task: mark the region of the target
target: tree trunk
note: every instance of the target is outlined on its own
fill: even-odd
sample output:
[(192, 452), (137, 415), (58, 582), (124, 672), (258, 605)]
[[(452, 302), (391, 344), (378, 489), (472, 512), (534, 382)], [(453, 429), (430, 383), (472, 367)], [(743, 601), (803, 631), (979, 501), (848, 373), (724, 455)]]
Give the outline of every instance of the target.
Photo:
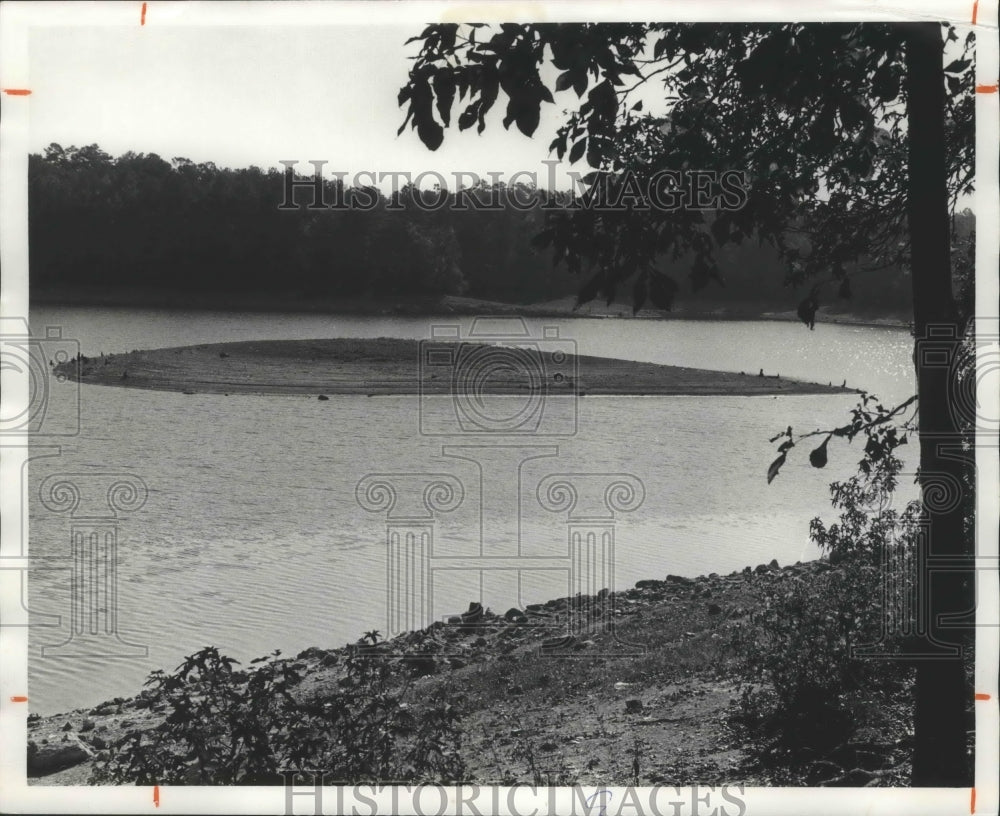
[[(950, 405), (954, 368), (946, 360), (954, 360), (958, 347), (958, 329), (952, 291), (945, 160), (943, 42), (939, 23), (908, 24), (906, 44), (908, 121), (909, 225), (911, 245), (916, 367), (919, 402), (920, 477), (926, 524), (926, 551), (931, 567), (920, 574), (918, 594), (928, 627), (923, 646), (958, 646), (958, 655), (923, 658), (916, 661), (915, 738), (912, 783), (916, 786), (966, 786), (971, 784), (970, 763), (966, 755), (966, 727), (967, 691), (961, 645), (967, 633), (942, 625), (941, 615), (968, 613), (974, 602), (971, 563), (963, 530), (962, 501), (932, 502), (930, 498), (935, 487), (960, 486), (963, 464), (953, 453), (960, 442), (959, 429)], [(933, 571), (933, 564), (945, 559), (962, 568), (945, 573)]]

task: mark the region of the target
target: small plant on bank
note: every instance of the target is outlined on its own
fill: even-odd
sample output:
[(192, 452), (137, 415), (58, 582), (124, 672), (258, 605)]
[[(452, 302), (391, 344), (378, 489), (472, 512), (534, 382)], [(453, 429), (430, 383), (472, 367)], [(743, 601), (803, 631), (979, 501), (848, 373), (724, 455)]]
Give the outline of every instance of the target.
[(90, 781), (96, 784), (197, 784), (202, 785), (283, 784), (285, 773), (303, 770), (324, 770), (330, 778), (361, 782), (408, 781), (456, 781), (464, 772), (456, 710), (448, 704), (432, 701), (416, 713), (404, 699), (411, 676), (399, 663), (372, 653), (377, 644), (377, 633), (369, 633), (364, 642), (348, 650), (337, 692), (322, 699), (305, 700), (299, 689), (305, 664), (279, 657), (279, 653), (254, 660), (249, 670), (236, 670), (237, 662), (210, 646), (186, 658), (172, 675), (157, 670), (150, 675), (143, 697), (152, 710), (165, 712), (164, 721), (151, 730), (133, 730), (109, 747), (107, 756), (97, 762)]
[[(734, 644), (740, 663), (741, 697), (733, 720), (752, 745), (757, 761), (777, 776), (806, 774), (812, 784), (863, 784), (876, 779), (887, 781), (905, 778), (898, 764), (905, 760), (912, 672), (901, 661), (866, 657), (856, 649), (866, 646), (897, 655), (902, 652), (901, 632), (911, 611), (885, 602), (882, 589), (887, 569), (895, 570), (911, 561), (919, 510), (913, 503), (899, 512), (889, 503), (902, 464), (890, 451), (872, 460), (870, 454), (856, 477), (831, 485), (832, 504), (841, 512), (839, 523), (827, 527), (817, 518), (811, 524), (811, 537), (829, 557), (829, 568), (806, 576), (787, 576), (758, 582), (756, 602), (746, 622), (735, 630)], [(897, 580), (910, 580), (908, 575), (897, 573)], [(886, 626), (890, 615), (895, 616), (894, 626)]]

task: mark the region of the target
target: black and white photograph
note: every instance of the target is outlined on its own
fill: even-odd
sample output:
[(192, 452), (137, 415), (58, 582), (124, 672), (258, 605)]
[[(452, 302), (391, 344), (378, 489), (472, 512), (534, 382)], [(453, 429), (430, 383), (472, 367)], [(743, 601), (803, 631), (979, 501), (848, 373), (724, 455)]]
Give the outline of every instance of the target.
[(452, 2), (6, 2), (0, 6), (1, 527), (0, 553), (0, 811), (49, 812), (753, 815), (759, 813), (998, 813), (1000, 323), (997, 2), (853, 5)]

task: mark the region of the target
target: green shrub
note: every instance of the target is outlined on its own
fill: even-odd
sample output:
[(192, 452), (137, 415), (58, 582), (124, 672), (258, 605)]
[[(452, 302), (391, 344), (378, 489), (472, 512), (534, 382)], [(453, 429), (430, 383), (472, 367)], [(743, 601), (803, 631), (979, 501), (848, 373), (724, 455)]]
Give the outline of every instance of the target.
[[(802, 574), (757, 579), (756, 600), (747, 619), (734, 630), (733, 643), (740, 667), (741, 699), (733, 722), (741, 727), (764, 764), (791, 766), (814, 763), (817, 782), (845, 776), (829, 769), (856, 770), (858, 747), (878, 745), (879, 764), (897, 762), (896, 743), (906, 741), (911, 670), (900, 661), (866, 656), (855, 649), (868, 645), (898, 655), (902, 650), (902, 631), (912, 623), (912, 611), (884, 597), (885, 572), (912, 564), (917, 507), (911, 504), (898, 513), (890, 503), (900, 464), (890, 453), (847, 481), (831, 485), (833, 506), (841, 511), (839, 522), (827, 528), (818, 518), (811, 523), (811, 535), (830, 560)], [(878, 769), (862, 767), (850, 783), (865, 782), (864, 774)], [(896, 581), (911, 581), (913, 575), (896, 574)]]
[(304, 664), (274, 656), (256, 659), (247, 671), (235, 670), (236, 661), (210, 646), (187, 658), (170, 676), (159, 670), (150, 674), (143, 696), (151, 709), (165, 713), (164, 721), (153, 729), (131, 731), (110, 746), (107, 757), (97, 762), (91, 783), (174, 784), (282, 784), (285, 773), (296, 771), (325, 771), (329, 779), (369, 782), (399, 781), (448, 782), (459, 780), (464, 772), (456, 710), (445, 702), (429, 701), (416, 712), (404, 699), (412, 674), (400, 663), (373, 653), (378, 633), (369, 633), (367, 641), (348, 650), (336, 693), (323, 698), (307, 699), (297, 691), (303, 679)]

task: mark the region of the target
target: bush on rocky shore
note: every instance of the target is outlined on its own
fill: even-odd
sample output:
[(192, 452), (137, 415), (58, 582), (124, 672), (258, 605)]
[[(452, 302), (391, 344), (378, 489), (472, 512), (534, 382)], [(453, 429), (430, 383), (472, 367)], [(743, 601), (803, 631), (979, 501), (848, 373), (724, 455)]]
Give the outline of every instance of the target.
[(404, 699), (407, 683), (399, 677), (403, 668), (391, 661), (366, 659), (361, 647), (377, 645), (378, 633), (371, 632), (364, 643), (347, 652), (338, 691), (319, 703), (294, 693), (303, 679), (303, 663), (279, 657), (279, 653), (252, 661), (255, 665), (244, 672), (233, 667), (238, 663), (210, 646), (188, 657), (171, 675), (156, 671), (149, 678), (145, 698), (151, 708), (164, 710), (164, 720), (152, 729), (130, 731), (110, 745), (106, 755), (95, 764), (91, 783), (252, 785), (283, 784), (286, 774), (323, 767), (334, 778), (361, 782), (394, 781), (451, 782), (461, 778), (463, 769), (454, 709), (447, 703), (425, 703), (417, 712)]

